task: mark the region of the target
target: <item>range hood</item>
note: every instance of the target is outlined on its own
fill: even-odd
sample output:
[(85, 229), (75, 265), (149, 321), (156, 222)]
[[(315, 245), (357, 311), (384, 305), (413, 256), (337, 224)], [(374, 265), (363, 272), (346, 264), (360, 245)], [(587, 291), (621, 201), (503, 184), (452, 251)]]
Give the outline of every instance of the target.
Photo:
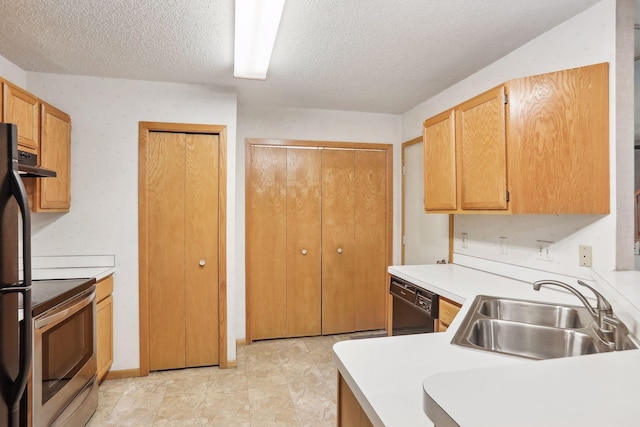
[(24, 151), (18, 150), (18, 170), (22, 178), (23, 177), (56, 177), (57, 175), (55, 171), (48, 169), (42, 168), (37, 166), (37, 155)]

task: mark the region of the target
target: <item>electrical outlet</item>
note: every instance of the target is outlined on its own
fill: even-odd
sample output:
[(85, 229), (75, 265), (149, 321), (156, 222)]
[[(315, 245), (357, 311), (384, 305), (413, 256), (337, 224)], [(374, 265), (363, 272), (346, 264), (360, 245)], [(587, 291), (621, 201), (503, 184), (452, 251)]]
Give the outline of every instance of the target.
[(554, 256), (554, 242), (549, 241), (545, 241), (537, 240), (538, 247), (538, 251), (536, 259), (546, 261), (553, 262)]
[(468, 248), (468, 233), (461, 233), (462, 241), (462, 248)]
[(499, 242), (500, 254), (503, 255), (507, 255), (508, 253), (508, 238), (506, 237), (499, 237)]
[(592, 247), (587, 245), (580, 245), (579, 248), (579, 265), (582, 266), (587, 267), (591, 267), (592, 265)]

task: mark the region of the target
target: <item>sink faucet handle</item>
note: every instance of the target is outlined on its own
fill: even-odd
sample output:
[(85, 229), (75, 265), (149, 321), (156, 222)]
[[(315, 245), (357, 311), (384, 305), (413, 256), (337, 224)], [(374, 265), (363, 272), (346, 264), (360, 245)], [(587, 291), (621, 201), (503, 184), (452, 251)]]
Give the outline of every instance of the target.
[(578, 284), (587, 288), (591, 290), (596, 297), (597, 301), (597, 308), (599, 311), (603, 311), (607, 314), (612, 314), (612, 307), (610, 303), (604, 298), (604, 296), (592, 287), (581, 280), (577, 280)]

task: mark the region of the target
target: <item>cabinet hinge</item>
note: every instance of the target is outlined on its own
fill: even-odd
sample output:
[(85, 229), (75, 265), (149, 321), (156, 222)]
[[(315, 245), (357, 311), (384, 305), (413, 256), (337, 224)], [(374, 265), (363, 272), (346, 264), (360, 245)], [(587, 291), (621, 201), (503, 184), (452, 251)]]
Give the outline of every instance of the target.
[(405, 246), (406, 246), (406, 235), (403, 235), (402, 238), (402, 245)]
[(506, 94), (504, 94), (503, 100), (505, 105), (508, 104), (508, 95)]
[(510, 195), (509, 191), (506, 191), (506, 201), (509, 202), (510, 200)]
[(406, 176), (406, 167), (404, 164), (402, 167), (402, 175), (405, 176)]

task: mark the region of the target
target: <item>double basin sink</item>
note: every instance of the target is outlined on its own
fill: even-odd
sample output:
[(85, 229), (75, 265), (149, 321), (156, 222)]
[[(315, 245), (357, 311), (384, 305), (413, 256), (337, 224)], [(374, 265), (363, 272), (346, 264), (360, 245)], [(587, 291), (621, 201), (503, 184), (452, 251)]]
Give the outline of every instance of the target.
[[(566, 357), (613, 351), (612, 346), (601, 339), (594, 328), (594, 319), (586, 308), (581, 306), (562, 305), (540, 302), (479, 295), (472, 303), (471, 307), (451, 343), (471, 348), (535, 359), (548, 359)], [(636, 340), (626, 332), (623, 349), (639, 348)]]

